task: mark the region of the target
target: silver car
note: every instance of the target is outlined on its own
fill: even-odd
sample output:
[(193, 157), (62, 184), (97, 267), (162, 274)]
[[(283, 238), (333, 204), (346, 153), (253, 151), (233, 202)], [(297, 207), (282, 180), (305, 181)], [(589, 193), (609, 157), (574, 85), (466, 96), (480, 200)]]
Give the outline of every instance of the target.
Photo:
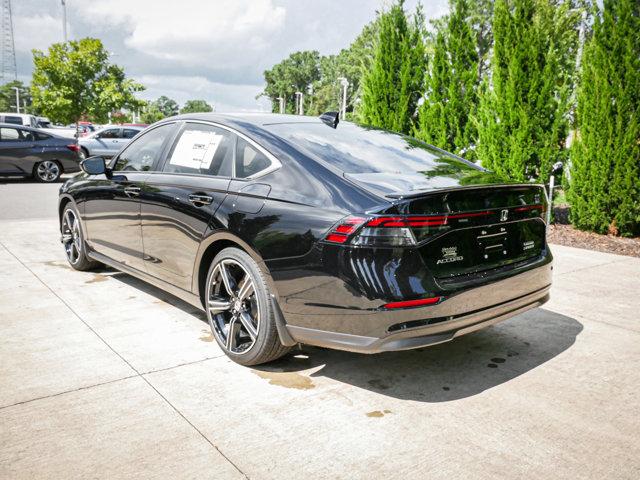
[(112, 157), (126, 145), (145, 127), (138, 126), (107, 126), (102, 129), (85, 137), (79, 137), (78, 142), (85, 157), (95, 156)]

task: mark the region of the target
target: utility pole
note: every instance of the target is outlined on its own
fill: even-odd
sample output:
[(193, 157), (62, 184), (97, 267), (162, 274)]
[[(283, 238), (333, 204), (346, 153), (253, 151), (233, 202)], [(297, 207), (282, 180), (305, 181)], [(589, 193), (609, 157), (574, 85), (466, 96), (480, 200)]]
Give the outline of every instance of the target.
[(16, 113), (20, 114), (20, 105), (19, 88), (17, 87), (11, 87), (15, 90), (16, 96)]
[(277, 97), (277, 98), (279, 105), (279, 113), (282, 114), (284, 113), (284, 98), (282, 97)]
[(65, 44), (68, 40), (67, 31), (67, 23), (66, 4), (66, 0), (61, 0), (62, 9), (63, 27), (63, 37)]
[(346, 116), (347, 93), (347, 89), (349, 85), (349, 84), (348, 80), (344, 77), (339, 77), (338, 79), (340, 82), (343, 88), (342, 97), (342, 104), (341, 109), (340, 118), (344, 120)]

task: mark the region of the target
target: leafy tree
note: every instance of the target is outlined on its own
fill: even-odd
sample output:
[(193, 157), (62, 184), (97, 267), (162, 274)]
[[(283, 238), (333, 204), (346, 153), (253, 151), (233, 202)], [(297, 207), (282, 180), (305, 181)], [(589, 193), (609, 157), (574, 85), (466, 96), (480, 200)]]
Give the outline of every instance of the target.
[(366, 124), (405, 133), (410, 131), (417, 104), (423, 92), (424, 74), (426, 59), (423, 35), (424, 18), (419, 6), (412, 20), (407, 17), (404, 8), (404, 0), (399, 0), (386, 11), (379, 15), (379, 33), (375, 43), (372, 62), (370, 68), (363, 72), (362, 85), (362, 103), (359, 113), (360, 120)]
[(180, 113), (191, 113), (212, 112), (214, 108), (204, 100), (188, 100), (184, 105), (180, 111)]
[(271, 99), (274, 113), (279, 111), (279, 103), (277, 98), (281, 97), (285, 99), (285, 113), (295, 113), (295, 107), (296, 103), (295, 92), (299, 91), (306, 94), (308, 87), (320, 79), (320, 54), (316, 51), (302, 51), (293, 53), (288, 57), (264, 72), (266, 84), (265, 89), (261, 95), (267, 96)]
[(151, 124), (161, 120), (165, 118), (166, 116), (160, 109), (156, 103), (152, 102), (144, 107), (143, 111), (140, 117), (141, 122), (147, 124)]
[(134, 109), (141, 105), (142, 101), (135, 98), (134, 93), (145, 89), (142, 85), (126, 77), (122, 68), (108, 62), (109, 54), (99, 39), (86, 38), (80, 40), (54, 44), (50, 46), (47, 54), (33, 49), (34, 69), (31, 90), (34, 108), (55, 122), (66, 123), (75, 123), (83, 117), (87, 116), (98, 122), (106, 122), (109, 113), (124, 108)]
[(179, 107), (178, 103), (174, 100), (168, 97), (163, 95), (161, 96), (153, 102), (155, 105), (165, 117), (176, 115), (179, 113)]
[(522, 181), (532, 177), (546, 182), (552, 164), (566, 158), (565, 141), (568, 130), (568, 101), (571, 76), (569, 54), (577, 40), (576, 30), (562, 31), (577, 17), (569, 12), (568, 3), (543, 0), (495, 0), (493, 27), (494, 43), (492, 61), (491, 82), (484, 82), (478, 116), (478, 142), (477, 153), (484, 166), (503, 176)]
[(132, 121), (132, 117), (131, 113), (119, 111), (115, 112), (113, 112), (111, 116), (111, 123), (116, 124), (131, 123)]
[(33, 113), (31, 107), (32, 103), (30, 91), (29, 87), (24, 85), (22, 81), (12, 81), (0, 86), (0, 111), (5, 112), (10, 112), (15, 111), (16, 95), (15, 87), (19, 88), (20, 109), (23, 114), (25, 105), (28, 113)]
[(478, 55), (476, 48), (476, 39), (469, 23), (469, 6), (467, 0), (453, 0), (451, 4), (454, 9), (437, 35), (430, 74), (426, 80), (427, 88), (424, 102), (419, 108), (415, 136), (443, 149), (460, 154), (468, 152), (467, 157), (473, 157), (473, 150), (469, 150), (475, 136), (473, 125), (470, 119), (477, 107)]
[(594, 20), (593, 37), (585, 44), (578, 97), (577, 118), (579, 130), (576, 140), (571, 150), (571, 183), (568, 195), (571, 206), (571, 220), (577, 228), (628, 235), (640, 234), (640, 4), (635, 0), (604, 0), (604, 9)]

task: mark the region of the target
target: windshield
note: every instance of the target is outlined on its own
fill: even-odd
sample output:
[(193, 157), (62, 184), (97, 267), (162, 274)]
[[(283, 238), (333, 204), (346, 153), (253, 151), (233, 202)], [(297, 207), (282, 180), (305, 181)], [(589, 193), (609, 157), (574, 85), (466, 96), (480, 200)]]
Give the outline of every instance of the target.
[(428, 176), (435, 173), (449, 175), (459, 173), (463, 174), (483, 169), (469, 162), (430, 146), (411, 137), (376, 129), (359, 126), (348, 122), (343, 122), (335, 129), (321, 123), (298, 123), (265, 125), (265, 127), (299, 147), (348, 174), (386, 173), (397, 174), (409, 174), (419, 172)]

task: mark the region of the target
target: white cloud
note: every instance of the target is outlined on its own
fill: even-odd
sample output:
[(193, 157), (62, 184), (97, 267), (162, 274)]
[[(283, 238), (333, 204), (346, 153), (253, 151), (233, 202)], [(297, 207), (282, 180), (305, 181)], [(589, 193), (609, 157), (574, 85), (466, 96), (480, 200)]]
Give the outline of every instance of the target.
[(206, 2), (195, 0), (170, 1), (146, 0), (113, 0), (109, 2), (90, 1), (80, 2), (74, 6), (82, 18), (93, 23), (97, 18), (102, 22), (125, 26), (129, 31), (124, 40), (125, 46), (150, 56), (188, 66), (207, 64), (214, 68), (231, 62), (236, 68), (249, 65), (258, 60), (269, 47), (269, 39), (285, 25), (286, 9), (274, 5), (272, 0), (219, 0)]
[(15, 46), (17, 52), (29, 52), (33, 49), (47, 50), (51, 43), (63, 41), (62, 24), (61, 20), (48, 14), (40, 14), (32, 16), (18, 15), (13, 15)]

